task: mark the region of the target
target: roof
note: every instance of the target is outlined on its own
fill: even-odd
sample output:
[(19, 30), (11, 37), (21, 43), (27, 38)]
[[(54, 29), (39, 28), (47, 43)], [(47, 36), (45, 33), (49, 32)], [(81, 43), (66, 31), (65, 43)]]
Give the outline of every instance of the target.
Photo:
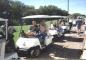
[(0, 21), (8, 21), (8, 19), (6, 19), (0, 18)]
[(22, 19), (28, 19), (39, 18), (66, 18), (66, 16), (62, 16), (54, 15), (32, 15), (28, 16), (22, 17)]

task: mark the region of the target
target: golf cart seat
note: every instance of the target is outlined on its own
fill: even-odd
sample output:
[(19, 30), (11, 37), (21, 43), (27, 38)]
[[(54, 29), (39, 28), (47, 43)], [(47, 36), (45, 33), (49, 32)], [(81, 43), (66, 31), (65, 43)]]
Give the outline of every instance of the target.
[(57, 30), (55, 29), (49, 29), (48, 34), (51, 35), (56, 35), (57, 34)]

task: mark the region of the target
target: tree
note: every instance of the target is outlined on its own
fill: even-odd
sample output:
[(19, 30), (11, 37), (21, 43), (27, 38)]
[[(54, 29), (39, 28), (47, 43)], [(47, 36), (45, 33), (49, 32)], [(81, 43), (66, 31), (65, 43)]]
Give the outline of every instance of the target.
[(18, 24), (19, 21), (23, 15), (23, 10), (24, 12), (25, 5), (19, 1), (10, 1), (10, 8), (9, 13), (10, 11), (9, 19), (11, 23), (11, 25), (14, 24)]
[(78, 18), (76, 17), (81, 16), (85, 17), (86, 15), (84, 15), (79, 13), (76, 13), (72, 14), (73, 19), (74, 18)]
[(36, 14), (36, 10), (35, 10), (34, 6), (28, 6), (26, 5), (24, 9), (23, 14), (25, 16), (30, 15), (32, 15)]
[(67, 11), (61, 9), (56, 6), (52, 5), (46, 6), (40, 6), (40, 8), (39, 9), (35, 9), (35, 8), (36, 7), (32, 6), (25, 5), (19, 1), (7, 0), (0, 0), (0, 17), (8, 19), (10, 21), (7, 23), (10, 23), (10, 25), (16, 24), (14, 25), (19, 24), (21, 17), (29, 15), (41, 14), (46, 15), (64, 15), (62, 16), (68, 15)]
[(9, 10), (9, 5), (10, 7), (9, 2), (11, 0), (0, 0), (0, 17), (3, 18), (8, 18)]
[(63, 10), (62, 10), (56, 6), (50, 5), (48, 6), (40, 6), (39, 10), (38, 8), (38, 12), (39, 14), (50, 15), (67, 15), (67, 11)]

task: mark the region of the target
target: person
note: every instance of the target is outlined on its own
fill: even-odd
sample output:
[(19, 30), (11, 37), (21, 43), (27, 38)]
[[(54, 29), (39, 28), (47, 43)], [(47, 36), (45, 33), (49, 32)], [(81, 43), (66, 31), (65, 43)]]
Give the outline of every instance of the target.
[(42, 20), (39, 25), (40, 35), (39, 33), (38, 37), (41, 41), (42, 45), (46, 45), (44, 43), (45, 38), (47, 34), (47, 32), (46, 25), (44, 20)]
[(76, 20), (74, 18), (73, 22), (73, 26), (76, 26)]
[(30, 28), (30, 32), (34, 32), (32, 33), (37, 34), (39, 31), (38, 24), (37, 26), (36, 21), (33, 20), (32, 22), (32, 26)]
[(51, 23), (50, 29), (54, 29), (54, 25)]
[(8, 26), (8, 37), (7, 41), (8, 43), (6, 45), (6, 51), (9, 52), (9, 48), (12, 50), (10, 51), (15, 51), (16, 50), (15, 45), (15, 43), (13, 37), (14, 37), (13, 33), (16, 32), (15, 28), (12, 26)]
[(73, 23), (72, 24), (72, 19), (69, 19), (69, 29), (71, 30)]
[(57, 23), (53, 24), (54, 28), (55, 29), (57, 29)]
[(60, 35), (60, 33), (63, 33), (64, 29), (63, 30), (64, 22), (65, 21), (61, 21), (59, 22), (58, 31), (58, 35)]
[(82, 23), (82, 19), (79, 17), (78, 17), (76, 22), (77, 30), (77, 34), (80, 34), (81, 30)]
[(40, 24), (39, 28), (41, 35), (42, 33), (44, 37), (43, 38), (44, 40), (47, 32), (47, 30), (46, 25), (44, 20), (40, 22)]

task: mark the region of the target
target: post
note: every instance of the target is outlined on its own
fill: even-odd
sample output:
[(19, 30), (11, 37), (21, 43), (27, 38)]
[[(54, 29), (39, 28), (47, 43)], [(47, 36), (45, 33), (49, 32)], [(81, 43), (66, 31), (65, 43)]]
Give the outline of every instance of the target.
[(21, 25), (19, 36), (20, 37), (21, 36), (22, 28), (23, 28), (22, 25), (23, 22), (22, 21), (24, 20), (20, 19)]
[(69, 0), (67, 0), (67, 14), (68, 12), (67, 19), (69, 23)]
[(66, 2), (68, 3), (67, 6), (68, 14), (69, 12), (69, 0)]
[(5, 21), (6, 25), (6, 41), (8, 38), (8, 27), (7, 29), (8, 25), (8, 20)]

